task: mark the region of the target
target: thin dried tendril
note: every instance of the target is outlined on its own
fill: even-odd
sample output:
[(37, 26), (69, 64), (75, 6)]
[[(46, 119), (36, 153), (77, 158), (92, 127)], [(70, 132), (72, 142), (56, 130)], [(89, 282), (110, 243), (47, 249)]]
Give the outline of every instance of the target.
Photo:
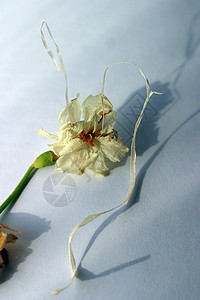
[(43, 22), (41, 26), (40, 33), (41, 31), (41, 38), (44, 46), (48, 54), (49, 54), (53, 61), (59, 73), (61, 71), (55, 58), (52, 52), (47, 45), (44, 35), (44, 26), (46, 26), (46, 27), (51, 39), (52, 39), (54, 45), (55, 45), (57, 53), (61, 68), (65, 78), (66, 87), (65, 94), (66, 103), (68, 103), (68, 89), (67, 80), (67, 76), (64, 65), (61, 54), (60, 50), (54, 39), (50, 30), (46, 22)]

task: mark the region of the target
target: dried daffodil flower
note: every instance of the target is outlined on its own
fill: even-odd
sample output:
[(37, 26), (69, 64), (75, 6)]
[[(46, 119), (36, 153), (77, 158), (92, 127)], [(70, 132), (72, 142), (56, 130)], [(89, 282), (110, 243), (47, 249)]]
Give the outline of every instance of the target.
[[(8, 257), (7, 250), (5, 248), (6, 244), (10, 243), (14, 243), (18, 238), (17, 236), (11, 233), (7, 233), (2, 230), (0, 230), (0, 270), (6, 266), (8, 262)], [(0, 228), (3, 228), (10, 231), (14, 232), (19, 233), (19, 231), (13, 229), (8, 226), (1, 224), (0, 223)]]
[[(42, 129), (38, 130), (40, 134), (55, 141), (52, 145), (54, 153), (58, 156), (56, 163), (56, 169), (65, 172), (78, 174), (82, 174), (86, 168), (98, 175), (104, 175), (108, 169), (105, 163), (105, 157), (114, 162), (120, 161), (128, 150), (126, 146), (113, 128), (116, 120), (116, 115), (110, 102), (104, 95), (104, 90), (105, 78), (107, 70), (117, 64), (125, 63), (137, 67), (145, 80), (147, 93), (146, 98), (134, 129), (131, 147), (130, 176), (130, 188), (125, 198), (121, 203), (110, 209), (94, 214), (88, 216), (76, 225), (69, 236), (68, 245), (69, 259), (72, 270), (73, 276), (69, 284), (64, 288), (53, 291), (52, 294), (56, 295), (71, 285), (77, 273), (76, 261), (71, 244), (74, 236), (78, 229), (86, 225), (100, 216), (109, 212), (121, 206), (128, 201), (133, 191), (135, 183), (135, 171), (136, 153), (135, 149), (136, 135), (137, 131), (142, 119), (145, 108), (151, 96), (155, 93), (150, 90), (150, 86), (148, 80), (140, 68), (135, 64), (131, 62), (117, 62), (107, 67), (104, 72), (102, 88), (101, 93), (95, 96), (89, 95), (83, 102), (81, 106), (78, 100), (79, 95), (74, 99), (68, 103), (67, 78), (64, 66), (59, 48), (54, 40), (47, 23), (43, 22), (41, 28), (41, 36), (43, 44), (47, 52), (51, 57), (60, 73), (60, 69), (54, 55), (48, 47), (44, 36), (43, 27), (45, 26), (55, 46), (59, 60), (66, 82), (66, 90), (65, 94), (66, 102), (66, 106), (59, 116), (59, 121), (61, 125), (60, 130), (56, 136), (48, 133)], [(81, 114), (83, 118), (81, 121)]]
[[(78, 93), (77, 97), (69, 102), (59, 116), (59, 121), (61, 125), (59, 133), (55, 136), (46, 132), (42, 129), (39, 130), (39, 133), (56, 141), (56, 143), (52, 144), (54, 153), (58, 156), (56, 163), (56, 170), (61, 170), (68, 173), (81, 174), (87, 169), (98, 175), (104, 175), (108, 169), (105, 162), (105, 158), (107, 158), (113, 162), (119, 162), (129, 150), (117, 133), (113, 128), (116, 120), (116, 115), (110, 102), (105, 96), (103, 97), (104, 109), (104, 119), (103, 115), (101, 95), (99, 94), (95, 96), (89, 95), (83, 102), (81, 106), (78, 100), (79, 96)], [(83, 120), (80, 119), (82, 114)]]

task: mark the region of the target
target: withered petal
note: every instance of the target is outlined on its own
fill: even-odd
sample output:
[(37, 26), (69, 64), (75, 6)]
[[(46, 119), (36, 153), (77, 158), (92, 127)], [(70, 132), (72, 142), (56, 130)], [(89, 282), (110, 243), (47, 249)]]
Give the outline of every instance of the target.
[(4, 228), (11, 231), (18, 233), (20, 233), (20, 231), (12, 229), (12, 228), (6, 225), (2, 224), (0, 224), (0, 228)]
[(14, 243), (18, 238), (18, 237), (12, 234), (8, 234), (7, 237), (7, 242), (5, 243)]

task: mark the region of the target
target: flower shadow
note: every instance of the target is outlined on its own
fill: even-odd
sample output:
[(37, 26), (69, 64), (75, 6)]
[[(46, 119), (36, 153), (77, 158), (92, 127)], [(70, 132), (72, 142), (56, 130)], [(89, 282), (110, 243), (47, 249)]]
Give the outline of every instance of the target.
[[(199, 57), (200, 43), (200, 33), (199, 29), (200, 23), (200, 12), (197, 12), (192, 18), (188, 29), (188, 33), (185, 37), (186, 42), (185, 47), (185, 54), (184, 61), (166, 77), (168, 78), (164, 83), (157, 81), (151, 84), (151, 90), (163, 93), (163, 94), (159, 96), (153, 95), (148, 104), (144, 113), (143, 119), (137, 133), (136, 151), (138, 156), (140, 156), (147, 150), (158, 143), (158, 136), (159, 130), (156, 122), (178, 102), (181, 97), (179, 91), (178, 84), (185, 69), (189, 61), (195, 57)], [(130, 95), (122, 106), (118, 110), (115, 128), (126, 144), (130, 148), (135, 123), (138, 117), (145, 99), (146, 92), (146, 88), (143, 87)]]
[(45, 219), (35, 215), (27, 213), (21, 212), (15, 213), (10, 213), (4, 216), (3, 219), (4, 224), (8, 224), (12, 227), (20, 231), (20, 233), (16, 235), (20, 237), (14, 245), (7, 245), (6, 248), (8, 252), (9, 258), (9, 263), (7, 267), (0, 271), (0, 284), (8, 280), (13, 277), (14, 273), (18, 272), (18, 265), (26, 260), (26, 258), (34, 251), (30, 247), (32, 241), (36, 239), (45, 232), (49, 231), (51, 227), (50, 225), (50, 221), (46, 221)]
[[(153, 95), (151, 99), (150, 99), (144, 112), (143, 118), (137, 133), (137, 140), (136, 147), (137, 155), (141, 156), (144, 152), (150, 148), (158, 143), (158, 137), (159, 129), (157, 125), (157, 122), (172, 105), (176, 101), (170, 88), (170, 82), (163, 83), (158, 81), (151, 84), (151, 90), (163, 93), (160, 95)], [(117, 119), (115, 127), (119, 134), (130, 149), (135, 124), (138, 118), (145, 100), (146, 90), (145, 86), (130, 95), (123, 105), (117, 111)]]
[[(162, 95), (153, 95), (148, 103), (145, 111), (139, 128), (137, 133), (136, 140), (136, 150), (137, 156), (140, 156), (150, 148), (158, 143), (158, 139), (159, 129), (157, 125), (158, 120), (176, 103), (176, 99), (172, 91), (171, 92), (170, 82), (161, 83), (159, 80), (151, 85), (151, 89), (154, 91), (162, 92)], [(117, 111), (117, 119), (114, 128), (125, 143), (130, 149), (135, 125), (140, 113), (145, 100), (146, 90), (145, 86), (130, 95), (123, 105)], [(115, 168), (125, 165), (128, 155), (126, 155), (120, 162), (114, 163), (106, 159), (106, 164), (109, 168), (109, 172)], [(129, 153), (130, 156), (130, 150)]]

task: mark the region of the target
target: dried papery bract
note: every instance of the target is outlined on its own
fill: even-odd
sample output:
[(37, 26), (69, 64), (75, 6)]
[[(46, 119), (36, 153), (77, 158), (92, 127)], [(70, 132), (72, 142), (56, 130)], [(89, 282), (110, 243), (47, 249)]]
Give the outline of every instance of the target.
[[(134, 63), (124, 61), (126, 62), (117, 62), (107, 67), (104, 72), (103, 79), (102, 88), (100, 93), (92, 98), (99, 97), (101, 102), (101, 114), (96, 108), (94, 116), (97, 116), (99, 124), (100, 121), (101, 131), (103, 134), (106, 129), (107, 114), (106, 107), (107, 103), (110, 103), (112, 108), (112, 103), (105, 101), (109, 101), (104, 95), (104, 90), (105, 80), (106, 74), (108, 69), (118, 64), (129, 64), (138, 68), (141, 74), (145, 80), (146, 88), (146, 98), (139, 116), (136, 122), (134, 129), (131, 147), (130, 172), (130, 185), (129, 190), (124, 200), (119, 204), (114, 207), (104, 211), (94, 214), (89, 215), (76, 225), (72, 231), (69, 237), (68, 244), (69, 260), (71, 267), (73, 276), (71, 280), (67, 286), (61, 289), (56, 290), (51, 293), (55, 295), (59, 293), (71, 285), (75, 276), (77, 275), (77, 270), (75, 257), (72, 248), (72, 241), (76, 232), (78, 231), (78, 229), (86, 225), (100, 216), (110, 212), (118, 208), (124, 204), (128, 201), (134, 189), (135, 183), (135, 176), (136, 152), (135, 147), (136, 137), (137, 131), (142, 119), (144, 111), (150, 98), (154, 94), (161, 94), (150, 90), (150, 86), (148, 80), (139, 66)], [(91, 131), (86, 132), (84, 131), (78, 136), (80, 139), (79, 143), (89, 143), (91, 148), (95, 145), (95, 141), (93, 140), (93, 136), (95, 131), (89, 132)], [(55, 153), (58, 152), (58, 156), (63, 154), (66, 145), (62, 146), (59, 139), (59, 134), (58, 137), (50, 135), (42, 129), (39, 133), (56, 141), (59, 141), (58, 146), (58, 150), (57, 152), (55, 147)], [(65, 116), (66, 120), (70, 120), (70, 111), (72, 106), (76, 104), (76, 109), (78, 109), (78, 105), (77, 103), (78, 95), (74, 100), (74, 102), (70, 101), (66, 106), (66, 115), (64, 110), (59, 117), (59, 121), (62, 120), (62, 116)], [(68, 134), (72, 134), (72, 138), (77, 138), (77, 136), (74, 137), (72, 132), (69, 132), (70, 129), (77, 124), (80, 126), (79, 121), (76, 117), (75, 120), (75, 125), (66, 122), (67, 124), (61, 124), (61, 134), (63, 134), (63, 130), (67, 130)], [(64, 74), (66, 74), (63, 63), (61, 57), (59, 49), (54, 40), (47, 25), (46, 25), (49, 33), (56, 47), (58, 55)], [(58, 65), (54, 57), (46, 45), (44, 38), (43, 32), (41, 30), (42, 36), (42, 40), (45, 47), (48, 53), (53, 60), (56, 66)], [(90, 102), (90, 99), (86, 98), (83, 103)], [(121, 147), (125, 146), (122, 142)], [(73, 147), (76, 147), (72, 144), (69, 144)], [(58, 157), (57, 163), (59, 163), (59, 159)], [(105, 97), (108, 100), (104, 101)], [(124, 148), (124, 153), (127, 150)], [(108, 115), (110, 113), (108, 110)], [(65, 136), (65, 141), (67, 138)], [(121, 154), (121, 159), (123, 156)]]

